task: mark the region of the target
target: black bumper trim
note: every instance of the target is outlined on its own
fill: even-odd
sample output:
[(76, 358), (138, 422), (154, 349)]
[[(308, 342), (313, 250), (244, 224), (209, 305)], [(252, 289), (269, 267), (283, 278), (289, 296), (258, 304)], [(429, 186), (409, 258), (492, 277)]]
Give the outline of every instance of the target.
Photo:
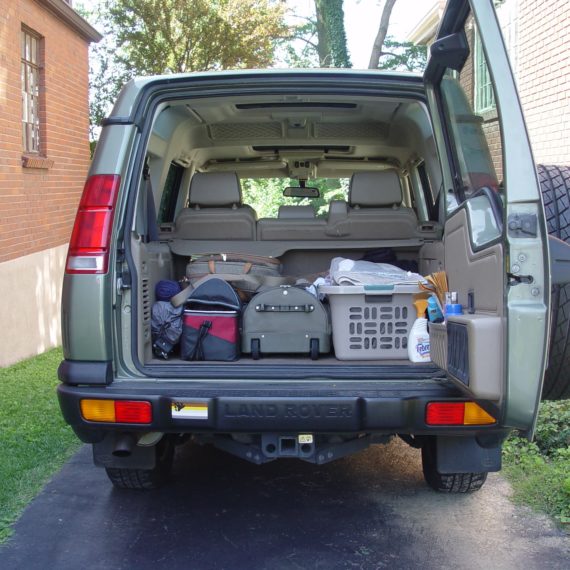
[[(58, 386), (58, 397), (65, 420), (79, 432), (86, 430), (161, 431), (174, 433), (287, 432), (329, 433), (356, 432), (432, 434), (472, 434), (496, 430), (498, 426), (478, 427), (431, 427), (425, 425), (425, 406), (430, 401), (458, 401), (466, 399), (457, 390), (434, 383), (419, 391), (401, 389), (394, 391), (392, 386), (385, 390), (363, 391), (359, 394), (354, 390), (323, 395), (300, 396), (298, 389), (293, 395), (284, 390), (271, 395), (254, 393), (236, 395), (225, 389), (222, 396), (202, 390), (193, 390), (185, 386), (160, 387), (154, 383), (145, 390), (84, 387)], [(151, 425), (103, 424), (83, 420), (78, 403), (83, 398), (140, 399), (150, 401), (153, 409), (153, 420)], [(201, 403), (207, 406), (207, 417), (195, 418), (172, 418), (172, 403), (180, 400)]]
[(63, 360), (58, 367), (58, 379), (65, 384), (74, 385), (110, 385), (113, 380), (113, 370), (111, 361), (94, 361), (96, 362), (83, 361)]

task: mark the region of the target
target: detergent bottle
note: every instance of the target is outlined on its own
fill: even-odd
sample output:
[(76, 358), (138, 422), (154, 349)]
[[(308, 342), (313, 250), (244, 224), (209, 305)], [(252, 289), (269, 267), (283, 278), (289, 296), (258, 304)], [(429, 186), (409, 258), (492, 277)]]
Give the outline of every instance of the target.
[(423, 299), (419, 299), (414, 302), (417, 314), (417, 317), (411, 329), (408, 339), (408, 343), (407, 347), (409, 360), (415, 363), (430, 362), (430, 341), (427, 329), (427, 320), (425, 316), (427, 305), (427, 300)]

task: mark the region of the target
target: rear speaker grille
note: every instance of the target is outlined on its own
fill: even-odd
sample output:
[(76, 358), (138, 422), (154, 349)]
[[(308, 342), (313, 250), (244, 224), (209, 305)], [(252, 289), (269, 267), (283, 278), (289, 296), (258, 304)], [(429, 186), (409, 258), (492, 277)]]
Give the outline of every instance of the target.
[(273, 139), (282, 137), (282, 131), (281, 124), (277, 122), (261, 123), (226, 123), (216, 124), (209, 126), (211, 139), (223, 139), (238, 140), (251, 138), (258, 139)]
[(447, 360), (447, 371), (466, 385), (469, 386), (469, 369), (468, 346), (468, 334), (466, 326), (459, 323), (447, 322)]

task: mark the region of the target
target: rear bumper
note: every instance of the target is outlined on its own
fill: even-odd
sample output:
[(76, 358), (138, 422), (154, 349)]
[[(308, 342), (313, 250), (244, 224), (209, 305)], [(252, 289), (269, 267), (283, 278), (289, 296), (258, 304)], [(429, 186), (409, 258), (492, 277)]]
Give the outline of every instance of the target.
[[(243, 384), (225, 383), (189, 385), (191, 383), (121, 381), (108, 386), (87, 387), (63, 385), (58, 386), (58, 397), (64, 418), (85, 442), (110, 430), (137, 432), (157, 431), (171, 433), (360, 433), (432, 435), (503, 435), (507, 431), (498, 424), (487, 426), (428, 426), (425, 422), (426, 403), (433, 401), (462, 401), (466, 399), (456, 388), (444, 382), (434, 381), (358, 383), (359, 389), (354, 389), (354, 382), (334, 383), (323, 382), (289, 386), (268, 383), (259, 388)], [(90, 422), (81, 417), (80, 399), (146, 400), (152, 404), (152, 421), (149, 425)], [(172, 406), (178, 404), (191, 404), (198, 411), (179, 418)], [(497, 418), (498, 413), (489, 402), (479, 402)]]

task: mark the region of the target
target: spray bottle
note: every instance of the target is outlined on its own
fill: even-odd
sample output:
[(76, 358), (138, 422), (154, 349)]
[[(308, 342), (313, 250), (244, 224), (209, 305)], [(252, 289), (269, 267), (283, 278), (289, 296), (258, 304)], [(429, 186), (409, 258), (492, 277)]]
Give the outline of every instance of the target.
[(427, 300), (423, 299), (419, 299), (413, 302), (417, 313), (417, 317), (411, 329), (408, 339), (408, 343), (407, 347), (409, 360), (415, 363), (430, 362), (430, 340), (427, 328), (427, 320), (425, 316), (427, 305)]

